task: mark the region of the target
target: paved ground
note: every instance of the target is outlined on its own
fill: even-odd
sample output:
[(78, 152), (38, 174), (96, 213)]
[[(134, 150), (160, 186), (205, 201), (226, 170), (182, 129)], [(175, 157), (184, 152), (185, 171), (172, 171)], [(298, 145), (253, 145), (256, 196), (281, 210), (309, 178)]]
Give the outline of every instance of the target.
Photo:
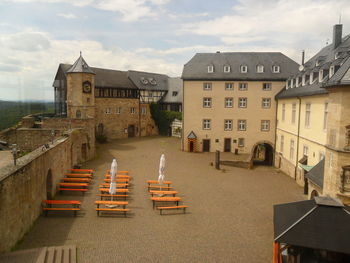
[[(303, 200), (302, 189), (296, 185), (292, 179), (269, 168), (261, 167), (251, 171), (232, 167), (225, 167), (225, 172), (215, 170), (210, 164), (214, 159), (214, 155), (210, 153), (200, 154), (180, 152), (180, 140), (176, 138), (153, 137), (138, 139), (120, 140), (104, 145), (98, 149), (96, 159), (85, 165), (97, 171), (91, 193), (82, 197), (78, 194), (72, 197), (67, 194), (56, 197), (62, 199), (78, 199), (83, 201), (81, 215), (75, 218), (68, 214), (64, 216), (52, 214), (47, 217), (40, 217), (18, 248), (23, 249), (44, 246), (52, 246), (76, 244), (78, 249), (78, 262), (251, 262), (271, 262), (273, 237), (272, 212), (272, 204)], [(118, 158), (119, 169), (128, 169), (133, 177), (132, 199), (129, 206), (133, 212), (131, 218), (97, 217), (94, 210), (98, 184), (102, 182), (104, 171), (108, 169), (113, 156)], [(174, 188), (179, 191), (184, 203), (190, 206), (187, 214), (168, 215), (160, 216), (158, 212), (153, 210), (146, 188), (146, 179), (156, 179), (158, 175), (159, 158), (162, 152), (166, 157), (166, 179), (173, 181)]]

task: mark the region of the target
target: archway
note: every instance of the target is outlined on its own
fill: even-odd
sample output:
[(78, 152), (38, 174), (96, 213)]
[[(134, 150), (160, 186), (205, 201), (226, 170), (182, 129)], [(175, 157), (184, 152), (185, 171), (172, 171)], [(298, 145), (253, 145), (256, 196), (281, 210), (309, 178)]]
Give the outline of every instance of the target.
[(311, 192), (310, 199), (314, 199), (315, 197), (319, 196), (318, 192), (315, 190), (314, 190)]
[(104, 133), (104, 126), (101, 122), (99, 125), (98, 123), (97, 132), (98, 135), (103, 135)]
[(46, 199), (49, 200), (53, 199), (53, 194), (52, 190), (53, 186), (53, 181), (51, 169), (49, 169), (46, 177)]
[(252, 153), (252, 157), (251, 159), (253, 163), (253, 165), (260, 165), (271, 166), (273, 165), (273, 161), (274, 151), (273, 146), (268, 142), (259, 142), (253, 146)]

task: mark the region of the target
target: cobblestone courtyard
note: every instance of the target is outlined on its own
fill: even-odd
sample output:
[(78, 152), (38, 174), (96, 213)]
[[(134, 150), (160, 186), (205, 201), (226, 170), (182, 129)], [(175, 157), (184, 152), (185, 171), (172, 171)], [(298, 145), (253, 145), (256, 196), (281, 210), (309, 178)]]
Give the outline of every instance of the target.
[[(76, 199), (82, 201), (82, 212), (75, 218), (69, 213), (63, 216), (53, 212), (47, 217), (40, 217), (17, 248), (24, 249), (45, 246), (54, 246), (76, 244), (78, 251), (78, 262), (229, 262), (272, 262), (273, 226), (272, 221), (273, 217), (272, 208), (273, 204), (303, 200), (302, 189), (290, 178), (277, 172), (273, 168), (261, 167), (251, 170), (223, 166), (225, 172), (215, 170), (210, 164), (214, 159), (214, 154), (210, 153), (200, 154), (180, 152), (180, 139), (163, 137), (119, 140), (100, 146), (95, 159), (85, 164), (85, 167), (95, 169), (96, 173), (89, 192), (84, 197), (79, 194), (68, 194), (58, 195), (56, 199)], [(132, 213), (129, 218), (115, 217), (97, 217), (93, 200), (97, 200), (98, 186), (103, 180), (104, 173), (109, 167), (114, 155), (118, 161), (118, 170), (128, 170), (133, 177), (132, 198), (128, 203)], [(165, 179), (173, 181), (173, 186), (185, 203), (190, 206), (187, 214), (166, 215), (160, 216), (158, 211), (153, 210), (145, 182), (148, 179), (157, 179), (160, 154), (165, 153), (166, 160)]]

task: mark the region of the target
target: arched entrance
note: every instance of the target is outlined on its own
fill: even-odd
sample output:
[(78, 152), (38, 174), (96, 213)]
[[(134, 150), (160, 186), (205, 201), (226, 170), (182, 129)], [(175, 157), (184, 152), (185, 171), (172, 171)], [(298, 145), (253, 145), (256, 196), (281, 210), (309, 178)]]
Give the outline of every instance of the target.
[(252, 151), (252, 159), (253, 165), (259, 165), (272, 166), (273, 164), (274, 149), (273, 149), (272, 145), (268, 142), (262, 142), (255, 144)]
[(129, 125), (127, 130), (128, 132), (128, 136), (129, 138), (134, 137), (135, 137), (135, 126), (133, 125)]
[(314, 199), (315, 197), (319, 196), (318, 192), (315, 190), (314, 190), (311, 192), (310, 199)]
[(47, 174), (46, 181), (46, 199), (49, 200), (53, 199), (53, 195), (52, 191), (53, 185), (53, 181), (51, 169), (49, 169)]
[(197, 137), (193, 131), (190, 131), (192, 132), (188, 135), (187, 140), (187, 151), (190, 152), (196, 152), (196, 149)]

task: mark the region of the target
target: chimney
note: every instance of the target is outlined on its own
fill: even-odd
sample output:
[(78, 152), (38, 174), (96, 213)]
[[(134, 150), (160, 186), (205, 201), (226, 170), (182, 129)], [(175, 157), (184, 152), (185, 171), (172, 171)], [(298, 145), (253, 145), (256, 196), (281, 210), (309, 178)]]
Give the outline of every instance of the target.
[(334, 24), (333, 31), (333, 49), (335, 49), (341, 44), (342, 40), (342, 26), (344, 25), (340, 24), (336, 24), (335, 26)]
[(305, 50), (303, 50), (302, 53), (302, 61), (301, 65), (304, 65), (305, 59)]

